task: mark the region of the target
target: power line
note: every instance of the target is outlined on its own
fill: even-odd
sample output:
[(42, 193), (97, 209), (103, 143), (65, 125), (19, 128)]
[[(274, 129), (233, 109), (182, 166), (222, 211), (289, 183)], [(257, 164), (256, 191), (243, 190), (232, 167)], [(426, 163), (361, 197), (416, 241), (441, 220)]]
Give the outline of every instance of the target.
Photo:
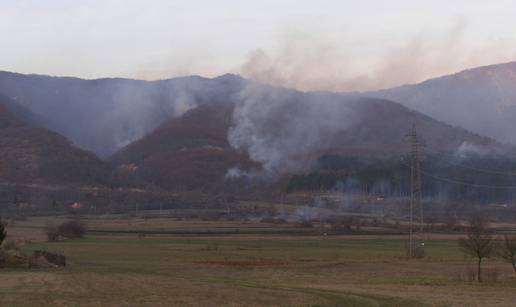
[[(451, 160), (441, 158), (439, 161), (443, 161), (447, 164), (459, 167), (466, 169), (468, 169), (488, 174), (492, 174), (510, 176), (516, 176), (516, 173), (506, 172), (496, 171), (479, 168), (465, 165), (450, 161)], [(446, 153), (435, 151), (429, 150), (442, 156), (446, 155), (444, 154)]]
[[(434, 179), (451, 183), (468, 186), (480, 188), (502, 189), (516, 189), (516, 186), (506, 186), (490, 185), (471, 183), (458, 180), (435, 175), (431, 173), (421, 170), (421, 174)], [(402, 162), (401, 163), (409, 168), (410, 168), (410, 165)]]
[(516, 189), (516, 186), (506, 186), (488, 185), (482, 184), (470, 183), (444, 177), (437, 176), (427, 172), (423, 171), (421, 171), (421, 173), (428, 177), (430, 177), (434, 179), (462, 185), (480, 188), (502, 189)]

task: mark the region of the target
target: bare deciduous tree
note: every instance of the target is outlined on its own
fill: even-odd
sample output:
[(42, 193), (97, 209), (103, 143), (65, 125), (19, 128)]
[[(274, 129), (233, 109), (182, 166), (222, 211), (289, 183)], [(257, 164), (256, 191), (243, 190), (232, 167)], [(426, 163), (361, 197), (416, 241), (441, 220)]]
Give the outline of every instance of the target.
[(513, 268), (513, 270), (516, 276), (516, 235), (508, 236), (510, 235), (506, 235), (505, 234), (503, 243), (501, 244), (500, 251), (500, 255), (503, 259), (511, 264)]
[(493, 238), (488, 229), (484, 220), (481, 216), (473, 216), (468, 222), (467, 233), (466, 238), (460, 238), (458, 243), (462, 251), (467, 255), (477, 258), (477, 280), (482, 283), (481, 270), (481, 264), (483, 259), (492, 255), (495, 249)]

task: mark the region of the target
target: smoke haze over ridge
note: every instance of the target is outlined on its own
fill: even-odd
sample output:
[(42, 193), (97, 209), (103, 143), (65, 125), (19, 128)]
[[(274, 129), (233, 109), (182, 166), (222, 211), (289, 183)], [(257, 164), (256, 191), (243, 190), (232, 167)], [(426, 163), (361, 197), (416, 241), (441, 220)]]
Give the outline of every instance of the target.
[(151, 2), (111, 0), (105, 1), (74, 1), (52, 0), (43, 2), (5, 0), (0, 13), (0, 34), (8, 38), (0, 53), (0, 70), (86, 78), (119, 77), (153, 80), (193, 74), (212, 77), (226, 73), (240, 73), (245, 77), (266, 83), (306, 90), (362, 91), (416, 82), (476, 66), (515, 60), (516, 46), (512, 29), (516, 26), (513, 16), (514, 2), (500, 1), (488, 4), (484, 1), (436, 1), (426, 3), (403, 0), (387, 1), (336, 1), (326, 0), (317, 6), (311, 1), (262, 1), (254, 3), (225, 0), (218, 3), (197, 0), (185, 2), (157, 0)]
[(468, 44), (466, 31), (467, 25), (463, 19), (458, 20), (447, 29), (438, 34), (426, 31), (415, 34), (405, 41), (388, 47), (380, 54), (356, 54), (352, 49), (337, 43), (339, 37), (330, 37), (316, 33), (292, 32), (286, 34), (276, 49), (265, 49), (259, 48), (249, 54), (248, 59), (243, 65), (240, 72), (243, 76), (260, 82), (304, 90), (345, 91), (364, 91), (387, 88), (412, 83), (416, 83), (432, 78), (454, 73), (468, 68), (502, 62), (508, 62), (516, 59), (516, 47), (506, 41), (495, 39), (479, 41), (474, 45)]

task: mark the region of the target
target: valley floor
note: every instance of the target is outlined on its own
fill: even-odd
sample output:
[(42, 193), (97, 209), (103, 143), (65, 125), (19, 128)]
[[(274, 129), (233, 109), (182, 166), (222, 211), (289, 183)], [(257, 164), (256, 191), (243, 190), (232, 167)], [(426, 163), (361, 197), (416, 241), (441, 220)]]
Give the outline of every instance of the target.
[[(278, 226), (255, 223), (186, 221), (159, 218), (154, 221), (126, 217), (90, 218), (86, 221), (91, 232), (85, 239), (56, 242), (44, 242), (43, 228), (50, 222), (59, 218), (32, 218), (9, 225), (7, 229), (11, 237), (31, 240), (21, 248), (26, 252), (37, 249), (63, 252), (67, 257), (68, 267), (61, 269), (0, 269), (0, 306), (7, 306), (513, 306), (516, 299), (516, 284), (510, 265), (493, 259), (485, 262), (485, 273), (491, 281), (481, 284), (465, 281), (465, 277), (474, 265), (472, 261), (464, 258), (458, 249), (455, 235), (442, 235), (430, 237), (426, 242), (426, 258), (419, 260), (407, 260), (404, 256), (405, 237), (399, 236), (320, 236), (246, 233), (218, 234), (215, 230), (226, 227), (257, 228), (270, 229)], [(210, 235), (179, 235), (169, 231), (159, 235), (158, 230), (193, 228), (215, 231)], [(153, 230), (150, 234), (141, 234), (142, 230)]]

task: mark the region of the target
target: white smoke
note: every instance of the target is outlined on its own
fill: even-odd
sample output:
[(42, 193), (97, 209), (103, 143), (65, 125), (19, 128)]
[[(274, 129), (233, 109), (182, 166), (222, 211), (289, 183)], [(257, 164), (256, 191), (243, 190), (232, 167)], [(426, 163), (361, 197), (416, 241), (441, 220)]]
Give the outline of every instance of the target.
[(250, 178), (255, 177), (256, 174), (252, 172), (245, 171), (238, 167), (233, 167), (229, 169), (228, 169), (225, 175), (225, 179), (233, 179), (246, 177), (244, 178)]
[(457, 149), (454, 154), (455, 154), (455, 156), (462, 159), (472, 155), (481, 155), (479, 156), (485, 155), (489, 153), (488, 149), (484, 147), (480, 147), (475, 145), (468, 142), (463, 142)]
[(198, 105), (198, 103), (192, 95), (192, 94), (186, 91), (180, 91), (177, 95), (175, 99), (174, 108), (174, 117), (178, 117), (182, 115), (188, 111), (192, 109)]
[(247, 152), (252, 160), (260, 162), (267, 174), (279, 174), (287, 172), (299, 172), (309, 169), (316, 153), (329, 148), (339, 133), (345, 132), (351, 123), (358, 119), (355, 113), (347, 106), (345, 97), (331, 94), (315, 93), (303, 93), (291, 90), (271, 87), (253, 83), (245, 86), (240, 95), (240, 100), (236, 104), (233, 116), (233, 124), (228, 133), (228, 140), (234, 148)]
[(111, 130), (111, 137), (114, 141), (115, 148), (120, 148), (142, 137), (157, 127), (161, 123), (170, 118), (179, 117), (189, 110), (197, 106), (198, 102), (195, 98), (192, 90), (186, 85), (179, 82), (170, 82), (169, 86), (160, 86), (155, 83), (128, 80), (115, 85), (110, 93), (111, 108), (106, 108), (99, 116), (104, 117), (103, 124), (98, 129), (104, 129), (104, 133), (98, 133), (104, 135), (107, 131)]

